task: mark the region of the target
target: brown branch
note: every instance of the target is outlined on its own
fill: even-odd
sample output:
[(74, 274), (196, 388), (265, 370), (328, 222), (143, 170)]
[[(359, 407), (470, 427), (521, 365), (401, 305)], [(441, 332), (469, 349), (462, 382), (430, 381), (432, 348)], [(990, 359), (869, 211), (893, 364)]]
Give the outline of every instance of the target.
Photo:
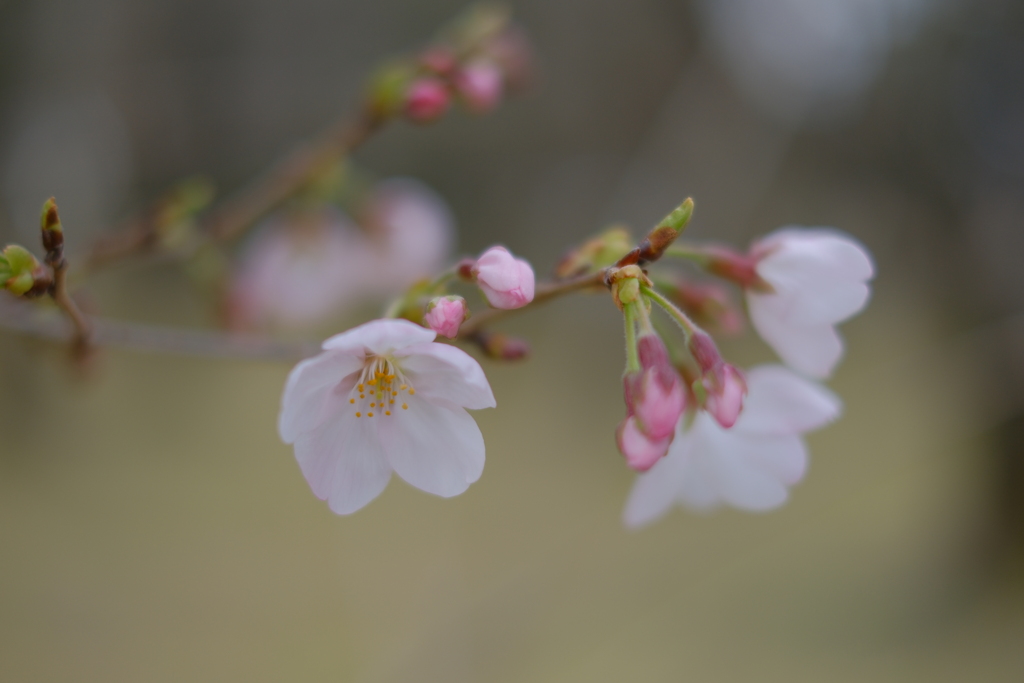
[[(362, 144), (384, 124), (386, 117), (366, 107), (358, 117), (339, 121), (316, 140), (299, 148), (273, 166), (252, 184), (221, 200), (205, 213), (199, 221), (201, 240), (228, 241), (238, 236), (258, 220), (305, 187), (321, 173)], [(119, 231), (102, 237), (84, 254), (76, 258), (76, 278), (151, 249), (159, 243), (159, 205), (128, 221)]]
[(71, 340), (73, 348), (77, 354), (82, 354), (87, 351), (92, 342), (92, 327), (89, 320), (81, 311), (68, 292), (67, 281), (67, 274), (68, 266), (66, 260), (62, 259), (54, 268), (54, 283), (50, 293), (52, 298), (58, 307), (64, 312), (71, 324), (72, 328)]
[(541, 283), (537, 285), (534, 298), (527, 306), (517, 309), (489, 309), (473, 316), (460, 328), (458, 338), (464, 341), (471, 340), (488, 325), (508, 315), (524, 311), (566, 294), (585, 289), (605, 286), (604, 281), (604, 271), (598, 273), (585, 275), (565, 280)]
[[(90, 332), (89, 343), (93, 346), (153, 353), (162, 353), (193, 357), (224, 358), (292, 362), (314, 355), (319, 351), (319, 344), (312, 342), (287, 342), (249, 335), (242, 335), (203, 330), (194, 330), (137, 324), (81, 315)], [(2, 294), (0, 298), (0, 328), (34, 337), (61, 342), (73, 341), (79, 333), (78, 328), (67, 318), (39, 310), (38, 306)]]

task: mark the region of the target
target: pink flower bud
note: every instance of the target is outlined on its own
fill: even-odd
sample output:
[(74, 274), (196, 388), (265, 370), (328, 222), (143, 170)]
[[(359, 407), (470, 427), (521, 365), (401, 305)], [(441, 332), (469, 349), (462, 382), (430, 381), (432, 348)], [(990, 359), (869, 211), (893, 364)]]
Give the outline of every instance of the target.
[(725, 288), (713, 283), (676, 280), (665, 293), (695, 322), (702, 327), (716, 330), (726, 334), (738, 334), (743, 328), (744, 320), (742, 315)]
[(689, 345), (689, 350), (698, 364), (703, 374), (716, 371), (724, 362), (716, 345), (710, 335), (702, 331), (697, 331), (690, 336)]
[(732, 282), (744, 288), (765, 286), (757, 270), (759, 256), (738, 253), (728, 248), (712, 246), (704, 249), (707, 259), (707, 268), (709, 272)]
[(517, 259), (504, 247), (494, 246), (485, 251), (472, 267), (472, 274), (489, 303), (495, 308), (504, 309), (514, 309), (523, 307), (533, 300), (535, 287), (534, 273), (529, 263), (522, 259)]
[(474, 113), (482, 114), (493, 110), (499, 103), (502, 95), (503, 85), (502, 73), (496, 65), (486, 61), (477, 61), (467, 65), (455, 75), (455, 84), (458, 92), (467, 108)]
[(744, 398), (747, 392), (747, 386), (744, 377), (733, 365), (723, 364), (714, 374), (714, 378), (710, 381), (706, 379), (705, 384), (708, 391), (705, 408), (722, 427), (728, 429), (734, 425), (743, 407)]
[(434, 298), (428, 305), (424, 320), (429, 328), (446, 337), (453, 339), (457, 336), (461, 323), (468, 317), (469, 311), (464, 299), (458, 295)]
[(658, 335), (644, 335), (639, 339), (638, 346), (642, 370), (624, 377), (624, 389), (629, 417), (636, 417), (636, 427), (652, 440), (661, 440), (672, 434), (686, 406), (686, 393), (681, 379), (669, 361), (667, 350)]
[(450, 97), (447, 87), (443, 82), (435, 78), (422, 78), (415, 81), (410, 85), (406, 95), (405, 112), (408, 118), (417, 123), (426, 123), (431, 122), (439, 118), (446, 112), (449, 105)]
[(640, 472), (646, 471), (652, 467), (667, 453), (673, 434), (659, 440), (652, 440), (640, 430), (635, 417), (629, 417), (619, 425), (616, 434), (617, 445), (620, 451), (625, 458), (629, 467)]
[(420, 59), (420, 63), (427, 69), (438, 75), (446, 76), (454, 71), (459, 63), (456, 56), (450, 48), (438, 45), (430, 47), (421, 54)]

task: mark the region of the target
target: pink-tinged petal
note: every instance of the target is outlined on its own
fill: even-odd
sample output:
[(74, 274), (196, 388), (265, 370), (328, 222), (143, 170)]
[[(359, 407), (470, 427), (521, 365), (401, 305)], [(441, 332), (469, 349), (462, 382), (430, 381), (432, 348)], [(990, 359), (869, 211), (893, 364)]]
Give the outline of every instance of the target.
[(828, 273), (832, 279), (856, 282), (864, 282), (874, 277), (874, 266), (866, 249), (858, 242), (848, 235), (832, 229), (814, 228), (805, 229), (787, 228), (775, 232), (767, 236), (754, 247), (754, 251), (769, 253), (759, 263), (758, 272), (762, 277), (783, 275), (793, 272), (813, 274)]
[(764, 295), (748, 292), (748, 306), (752, 323), (758, 333), (776, 352), (787, 365), (806, 375), (817, 378), (825, 378), (829, 376), (843, 354), (843, 344), (835, 329), (831, 325), (811, 326), (806, 327), (790, 325), (774, 316), (771, 311), (761, 306), (761, 299)]
[(380, 440), (391, 467), (406, 482), (424, 491), (444, 497), (450, 497), (462, 493), (482, 475), (485, 457), (484, 443), (480, 430), (471, 416), (462, 408), (452, 404), (427, 401), (417, 392), (416, 396), (407, 398), (408, 410), (395, 410), (394, 415), (380, 419)]
[(328, 501), (330, 509), (337, 514), (351, 514), (366, 505), (381, 493), (389, 481), (391, 469), (382, 449), (378, 433), (378, 421), (374, 418), (356, 418), (354, 411), (339, 407), (348, 405), (339, 401), (334, 403), (336, 414), (318, 428), (299, 437), (295, 443), (296, 458), (305, 477), (317, 497)]
[(399, 351), (409, 346), (433, 341), (436, 336), (435, 332), (406, 320), (398, 319), (377, 319), (369, 322), (327, 339), (321, 347), (326, 350), (337, 350), (352, 354), (365, 355), (366, 352), (381, 355)]
[(819, 428), (838, 418), (842, 409), (841, 401), (835, 394), (819, 384), (804, 378), (787, 368), (777, 365), (766, 365), (751, 369), (747, 374), (748, 394), (744, 411), (733, 429), (746, 434), (771, 435), (795, 435)]
[(667, 452), (672, 439), (671, 435), (660, 439), (652, 439), (642, 431), (635, 417), (629, 416), (618, 427), (616, 433), (616, 439), (619, 450), (625, 458), (630, 468), (640, 472), (645, 472), (654, 466)]
[(286, 443), (291, 444), (302, 434), (316, 427), (322, 421), (332, 388), (344, 392), (350, 391), (356, 380), (356, 371), (362, 367), (362, 358), (340, 352), (324, 353), (299, 363), (289, 374), (282, 400), (278, 423), (280, 438)]
[(366, 215), (371, 231), (375, 231), (378, 250), (370, 264), (375, 281), (384, 281), (401, 291), (421, 279), (432, 276), (443, 266), (452, 248), (455, 233), (453, 216), (444, 199), (424, 184), (411, 178), (394, 178), (379, 183), (374, 187), (366, 209)]
[(468, 409), (492, 408), (496, 406), (495, 398), (482, 368), (476, 360), (457, 347), (438, 343), (428, 343), (409, 347), (396, 355), (402, 371), (406, 373), (418, 396), (429, 400), (440, 399)]
[(678, 432), (666, 456), (658, 460), (648, 471), (637, 476), (623, 512), (623, 523), (630, 528), (638, 528), (649, 524), (665, 515), (673, 506), (684, 483), (688, 464), (689, 452), (689, 443), (682, 432)]

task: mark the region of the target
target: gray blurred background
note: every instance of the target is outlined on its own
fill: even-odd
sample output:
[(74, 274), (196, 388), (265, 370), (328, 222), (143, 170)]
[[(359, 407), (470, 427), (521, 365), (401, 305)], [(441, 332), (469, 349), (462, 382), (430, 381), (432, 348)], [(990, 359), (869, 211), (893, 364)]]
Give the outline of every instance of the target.
[[(532, 340), (534, 356), (518, 366), (484, 362), (501, 408), (476, 414), (489, 448), (484, 477), (461, 497), (442, 501), (394, 481), (379, 499), (353, 517), (334, 517), (310, 492), (274, 425), (287, 365), (107, 353), (84, 375), (67, 364), (65, 350), (0, 331), (0, 680), (13, 681), (1016, 681), (1024, 679), (1024, 103), (1024, 4), (1011, 0), (526, 0), (511, 4), (533, 39), (541, 69), (535, 88), (485, 118), (454, 114), (430, 128), (396, 124), (359, 151), (356, 161), (377, 173), (416, 175), (450, 200), (466, 254), (499, 240), (546, 272), (566, 247), (615, 220), (642, 231), (688, 195), (697, 201), (691, 236), (742, 244), (783, 224), (835, 225), (859, 237), (876, 256), (879, 274), (867, 313), (844, 326), (849, 354), (831, 384), (847, 403), (844, 419), (810, 438), (812, 469), (783, 510), (762, 516), (726, 511), (704, 517), (679, 510), (647, 530), (628, 534), (618, 520), (632, 478), (611, 438), (621, 414), (621, 319), (606, 297), (563, 300), (504, 325)], [(465, 3), (212, 0), (0, 1), (0, 239), (33, 244), (41, 201), (56, 194), (71, 247), (80, 247), (183, 177), (204, 171), (230, 191), (355, 104), (367, 70), (390, 55), (417, 48)], [(161, 324), (214, 326), (215, 306), (177, 268), (124, 266), (90, 279), (83, 294), (105, 315)], [(771, 358), (755, 338), (727, 344), (729, 357), (745, 364)]]

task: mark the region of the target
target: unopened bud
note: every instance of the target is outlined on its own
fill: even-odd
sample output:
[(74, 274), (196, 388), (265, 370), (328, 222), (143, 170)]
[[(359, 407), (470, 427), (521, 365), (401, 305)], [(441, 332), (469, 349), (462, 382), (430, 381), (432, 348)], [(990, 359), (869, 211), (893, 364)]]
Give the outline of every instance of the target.
[(693, 207), (693, 201), (689, 198), (663, 219), (647, 236), (639, 247), (639, 257), (641, 261), (655, 261), (661, 258), (667, 248), (675, 241), (685, 228), (692, 215)]
[(697, 362), (703, 373), (713, 372), (724, 362), (713, 339), (705, 332), (698, 330), (691, 335), (689, 341), (688, 348), (692, 356)]
[(405, 101), (405, 114), (408, 119), (417, 123), (429, 123), (438, 119), (448, 110), (450, 99), (448, 88), (443, 82), (436, 78), (419, 78), (409, 85)]
[(51, 197), (44, 203), (41, 213), (40, 225), (43, 246), (47, 253), (47, 257), (55, 256), (58, 261), (63, 249), (64, 240), (61, 223), (55, 199)]
[(711, 273), (717, 276), (730, 281), (744, 288), (772, 291), (770, 287), (758, 274), (756, 268), (758, 260), (755, 256), (738, 253), (726, 247), (711, 246), (703, 248), (702, 252), (706, 269)]
[(707, 394), (705, 408), (722, 427), (728, 429), (734, 425), (742, 410), (744, 398), (747, 392), (747, 385), (742, 373), (730, 364), (723, 364), (714, 374), (704, 380), (704, 387)]
[(477, 61), (467, 65), (456, 74), (454, 80), (457, 91), (462, 101), (471, 112), (479, 114), (486, 113), (494, 109), (502, 99), (503, 81), (501, 72), (495, 64), (485, 61)]
[(616, 433), (616, 440), (618, 448), (626, 460), (629, 467), (637, 471), (643, 472), (648, 470), (666, 455), (675, 433), (663, 439), (651, 439), (640, 429), (635, 417), (629, 416), (618, 427)]
[(693, 282), (677, 280), (664, 285), (663, 290), (667, 297), (675, 303), (699, 326), (729, 334), (736, 334), (743, 329), (743, 316), (725, 288), (713, 283)]
[(516, 309), (527, 305), (533, 300), (535, 289), (535, 276), (532, 268), (527, 261), (515, 258), (508, 250), (501, 246), (494, 246), (485, 251), (472, 267), (472, 275), (488, 301), (493, 307), (501, 309)]
[(53, 282), (51, 272), (41, 264), (30, 251), (18, 245), (8, 245), (0, 255), (0, 283), (6, 289), (17, 296), (33, 297), (41, 295), (48, 291)]
[(566, 254), (557, 265), (554, 272), (556, 278), (563, 279), (591, 272), (596, 272), (614, 264), (633, 247), (632, 238), (626, 228), (619, 226), (615, 226), (592, 238), (576, 249)]
[(469, 317), (470, 313), (464, 297), (452, 295), (433, 299), (428, 303), (424, 317), (424, 321), (429, 328), (442, 335), (451, 339), (457, 338), (460, 325)]
[(525, 358), (530, 352), (529, 344), (523, 339), (499, 333), (481, 331), (473, 337), (483, 352), (490, 357), (501, 360), (519, 360)]
[(450, 47), (442, 45), (436, 45), (428, 48), (420, 55), (419, 62), (425, 69), (439, 76), (448, 77), (454, 72), (458, 65), (458, 60), (454, 52)]

